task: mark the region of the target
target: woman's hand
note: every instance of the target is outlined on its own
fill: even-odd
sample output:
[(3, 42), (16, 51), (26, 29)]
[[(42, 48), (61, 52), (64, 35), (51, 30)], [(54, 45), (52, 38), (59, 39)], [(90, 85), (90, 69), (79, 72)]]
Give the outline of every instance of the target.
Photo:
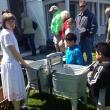
[(21, 63), (22, 67), (25, 68), (29, 68), (29, 64), (28, 64), (23, 60)]

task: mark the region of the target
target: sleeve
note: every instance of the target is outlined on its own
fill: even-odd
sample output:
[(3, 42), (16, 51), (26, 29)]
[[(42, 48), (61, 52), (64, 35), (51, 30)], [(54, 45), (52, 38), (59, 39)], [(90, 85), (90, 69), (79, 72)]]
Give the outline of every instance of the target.
[(98, 27), (97, 21), (95, 16), (96, 15), (92, 14), (91, 23), (90, 34), (92, 35), (96, 34)]
[(3, 42), (6, 47), (12, 45), (14, 45), (14, 41), (13, 36), (9, 35), (11, 34), (8, 34), (4, 35), (4, 37)]
[[(99, 66), (98, 68), (94, 68), (93, 72), (89, 78), (88, 76), (88, 83), (89, 85), (93, 85), (97, 83), (98, 85), (100, 82), (104, 82), (102, 80), (104, 79), (102, 78), (104, 71), (103, 73), (104, 69), (103, 66)], [(101, 84), (100, 83), (100, 85), (101, 85)]]

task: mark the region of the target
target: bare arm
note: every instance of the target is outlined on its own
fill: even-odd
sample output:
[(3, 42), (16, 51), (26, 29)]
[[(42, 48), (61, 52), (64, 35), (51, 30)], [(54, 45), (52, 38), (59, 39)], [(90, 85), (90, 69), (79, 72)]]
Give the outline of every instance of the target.
[(29, 67), (29, 66), (22, 58), (22, 57), (19, 52), (18, 53), (14, 45), (9, 45), (11, 46), (8, 46), (9, 49), (17, 61), (21, 63), (24, 67)]

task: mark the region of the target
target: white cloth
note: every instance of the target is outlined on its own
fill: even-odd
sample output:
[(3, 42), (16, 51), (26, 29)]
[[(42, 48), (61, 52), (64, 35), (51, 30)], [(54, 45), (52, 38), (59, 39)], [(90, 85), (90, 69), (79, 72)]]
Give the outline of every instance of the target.
[(0, 38), (1, 48), (3, 52), (3, 56), (1, 64), (1, 77), (3, 90), (4, 98), (6, 98), (10, 101), (16, 100), (17, 101), (21, 100), (22, 99), (26, 98), (26, 93), (24, 79), (22, 70), (20, 65), (17, 60), (16, 60), (11, 52), (8, 47), (10, 45), (14, 45), (17, 51), (19, 52), (19, 50), (17, 42), (15, 37), (12, 31), (6, 30), (8, 29), (4, 29), (1, 31)]

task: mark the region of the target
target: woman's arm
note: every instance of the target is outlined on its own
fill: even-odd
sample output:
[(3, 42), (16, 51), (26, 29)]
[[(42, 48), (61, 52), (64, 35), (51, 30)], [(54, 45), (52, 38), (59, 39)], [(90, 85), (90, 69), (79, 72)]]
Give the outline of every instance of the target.
[(22, 58), (21, 54), (18, 52), (17, 51), (14, 45), (12, 45), (8, 46), (9, 49), (17, 61), (21, 63), (23, 66), (24, 67), (29, 67), (29, 66)]

